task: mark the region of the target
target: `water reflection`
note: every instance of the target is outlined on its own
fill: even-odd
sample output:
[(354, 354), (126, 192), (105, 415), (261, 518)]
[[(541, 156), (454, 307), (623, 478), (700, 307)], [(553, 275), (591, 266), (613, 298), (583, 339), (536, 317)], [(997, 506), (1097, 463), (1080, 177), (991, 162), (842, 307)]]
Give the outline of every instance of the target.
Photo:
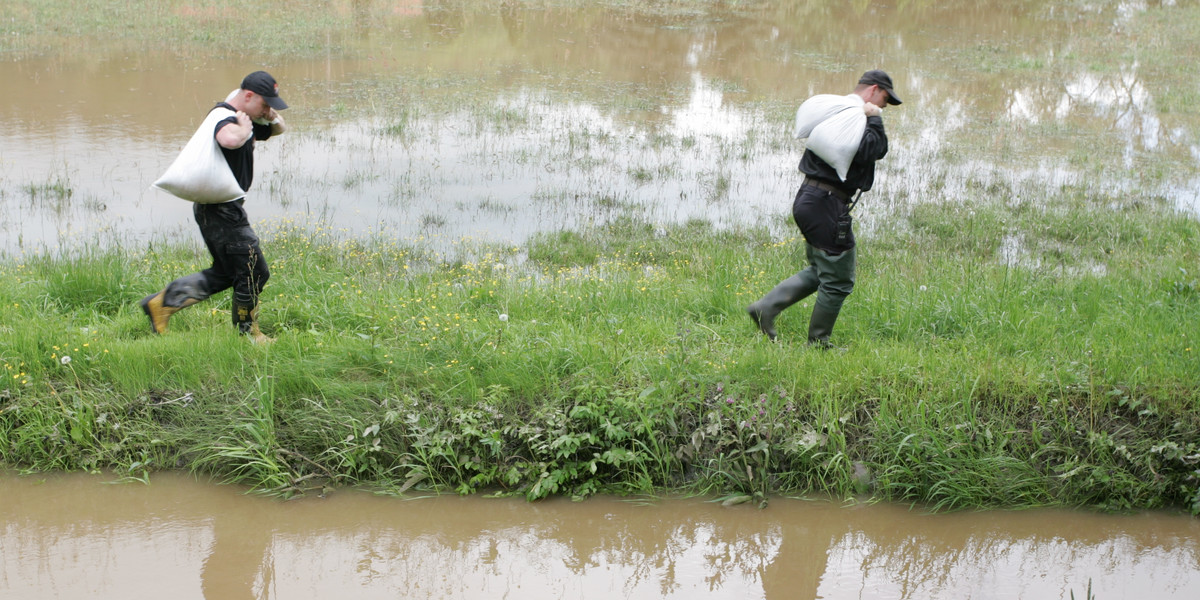
[[(1190, 95), (1162, 68), (1145, 68), (1136, 51), (1114, 56), (1103, 39), (1136, 42), (1131, 30), (1144, 14), (1168, 19), (1196, 2), (718, 2), (656, 9), (584, 3), (569, 7), (522, 2), (336, 0), (329, 3), (328, 53), (270, 65), (288, 92), (293, 134), (265, 144), (254, 194), (255, 216), (323, 224), (356, 233), (383, 229), (402, 237), (429, 235), (519, 242), (532, 232), (569, 228), (630, 214), (658, 221), (704, 218), (718, 224), (756, 224), (763, 214), (783, 223), (798, 181), (795, 166), (802, 147), (788, 135), (791, 115), (801, 100), (815, 93), (843, 93), (864, 68), (878, 66), (892, 73), (907, 102), (885, 114), (893, 149), (862, 209), (865, 231), (872, 219), (915, 201), (971, 202), (968, 181), (1049, 187), (1076, 183), (1117, 192), (1137, 186), (1193, 207), (1200, 184), (1189, 167), (1200, 158), (1199, 121), (1191, 112), (1162, 108)], [(190, 239), (188, 206), (149, 188), (202, 116), (247, 69), (238, 61), (205, 61), (185, 53), (135, 51), (109, 40), (80, 51), (1, 62), (0, 78), (22, 91), (0, 99), (0, 116), (8, 125), (0, 135), (0, 252), (33, 251), (92, 242), (138, 244), (157, 237)], [(1148, 179), (1141, 166), (1152, 160), (1158, 173), (1180, 168), (1183, 176)], [(169, 110), (138, 111), (148, 97)], [(114, 153), (113, 139), (127, 140)]]
[(194, 598), (499, 598), (769, 598), (1045, 598), (1082, 597), (1090, 581), (1099, 598), (1193, 598), (1200, 587), (1200, 522), (1189, 517), (1154, 514), (1124, 517), (1053, 511), (967, 513), (931, 516), (892, 506), (840, 507), (826, 503), (777, 499), (766, 511), (687, 500), (638, 503), (599, 497), (579, 504), (560, 499), (530, 504), (522, 500), (449, 497), (409, 501), (341, 491), (328, 498), (280, 502), (241, 495), (237, 489), (200, 483), (180, 475), (158, 474), (149, 485), (103, 485), (103, 478), (80, 475), (39, 478), (0, 476), (0, 502), (6, 509), (0, 532), (0, 597), (30, 600), (69, 597), (110, 598)]
[(270, 507), (248, 505), (239, 510), (213, 513), (208, 520), (211, 542), (201, 562), (200, 575), (201, 596), (209, 600), (232, 600), (255, 599), (262, 597), (258, 591), (266, 589), (267, 583), (275, 579), (272, 533), (269, 525), (263, 526), (271, 522)]

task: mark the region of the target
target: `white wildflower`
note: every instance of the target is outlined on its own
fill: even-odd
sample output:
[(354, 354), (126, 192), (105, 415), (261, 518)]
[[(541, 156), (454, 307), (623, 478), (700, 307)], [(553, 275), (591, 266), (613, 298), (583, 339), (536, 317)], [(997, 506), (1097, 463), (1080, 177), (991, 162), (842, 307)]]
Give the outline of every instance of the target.
[(509, 318), (507, 314), (502, 312), (499, 316), (499, 320), (502, 322), (507, 322)]
[(66, 355), (65, 355), (60, 358), (60, 363), (63, 365), (68, 365), (71, 361), (72, 360), (70, 356)]

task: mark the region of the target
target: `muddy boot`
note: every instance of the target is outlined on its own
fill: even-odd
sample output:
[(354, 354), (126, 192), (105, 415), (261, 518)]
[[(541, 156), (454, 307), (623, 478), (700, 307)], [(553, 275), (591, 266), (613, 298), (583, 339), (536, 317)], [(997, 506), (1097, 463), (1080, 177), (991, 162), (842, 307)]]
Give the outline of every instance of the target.
[(242, 304), (235, 301), (232, 308), (233, 316), (233, 321), (240, 334), (249, 336), (252, 342), (256, 344), (268, 344), (274, 342), (274, 339), (266, 335), (260, 330), (257, 319), (259, 311), (258, 304), (254, 305)]
[(771, 341), (776, 341), (777, 334), (774, 324), (776, 317), (785, 309), (811, 294), (818, 288), (818, 279), (811, 269), (806, 269), (798, 274), (787, 279), (780, 283), (762, 298), (748, 306), (746, 310), (758, 329), (768, 336)]
[(140, 305), (149, 319), (153, 331), (157, 334), (166, 333), (169, 319), (173, 314), (200, 301), (192, 298), (184, 300), (180, 306), (169, 306), (164, 303), (166, 289), (157, 293), (149, 295), (140, 301)]
[(831, 310), (818, 303), (814, 305), (810, 321), (808, 336), (808, 345), (823, 349), (829, 349), (834, 348), (829, 340), (835, 323), (841, 310)]

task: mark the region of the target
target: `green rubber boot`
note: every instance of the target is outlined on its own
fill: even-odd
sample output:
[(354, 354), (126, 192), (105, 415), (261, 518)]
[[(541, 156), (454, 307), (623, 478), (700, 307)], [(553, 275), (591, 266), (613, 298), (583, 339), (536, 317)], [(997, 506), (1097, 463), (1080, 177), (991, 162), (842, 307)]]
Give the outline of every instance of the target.
[(810, 321), (808, 336), (808, 345), (824, 349), (834, 348), (829, 340), (835, 323), (841, 310), (831, 310), (818, 303), (814, 306)]
[(814, 270), (809, 268), (781, 282), (770, 291), (762, 298), (748, 306), (746, 310), (758, 329), (764, 333), (772, 341), (776, 341), (777, 333), (774, 324), (777, 317), (783, 310), (815, 292), (818, 286), (818, 281)]

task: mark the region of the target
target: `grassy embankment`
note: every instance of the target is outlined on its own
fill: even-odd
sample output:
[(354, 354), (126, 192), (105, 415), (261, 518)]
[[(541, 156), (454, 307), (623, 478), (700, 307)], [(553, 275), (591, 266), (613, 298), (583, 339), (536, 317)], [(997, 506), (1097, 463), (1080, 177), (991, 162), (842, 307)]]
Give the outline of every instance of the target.
[[(971, 208), (918, 204), (862, 244), (858, 289), (847, 304), (834, 336), (846, 350), (822, 352), (802, 344), (811, 298), (780, 317), (781, 342), (773, 345), (755, 333), (742, 307), (789, 273), (801, 256), (796, 240), (774, 241), (763, 231), (718, 232), (701, 223), (661, 230), (631, 221), (602, 230), (542, 237), (521, 248), (461, 248), (458, 257), (438, 257), (390, 239), (364, 243), (284, 226), (262, 227), (273, 270), (262, 317), (276, 344), (257, 348), (230, 332), (227, 294), (178, 314), (166, 336), (153, 336), (135, 301), (171, 278), (205, 266), (206, 254), (193, 246), (95, 252), (79, 258), (42, 258), (0, 266), (0, 461), (19, 469), (110, 469), (136, 479), (160, 469), (195, 469), (284, 495), (319, 486), (365, 485), (390, 491), (503, 491), (536, 499), (551, 494), (690, 492), (754, 496), (819, 492), (928, 503), (936, 507), (1078, 505), (1120, 509), (1179, 507), (1200, 511), (1200, 413), (1198, 409), (1200, 289), (1195, 273), (1200, 224), (1148, 198), (1100, 198), (1065, 188), (1043, 208), (1006, 202), (1012, 190), (980, 188)], [(1023, 260), (1006, 260), (1014, 233), (1030, 254)]]

